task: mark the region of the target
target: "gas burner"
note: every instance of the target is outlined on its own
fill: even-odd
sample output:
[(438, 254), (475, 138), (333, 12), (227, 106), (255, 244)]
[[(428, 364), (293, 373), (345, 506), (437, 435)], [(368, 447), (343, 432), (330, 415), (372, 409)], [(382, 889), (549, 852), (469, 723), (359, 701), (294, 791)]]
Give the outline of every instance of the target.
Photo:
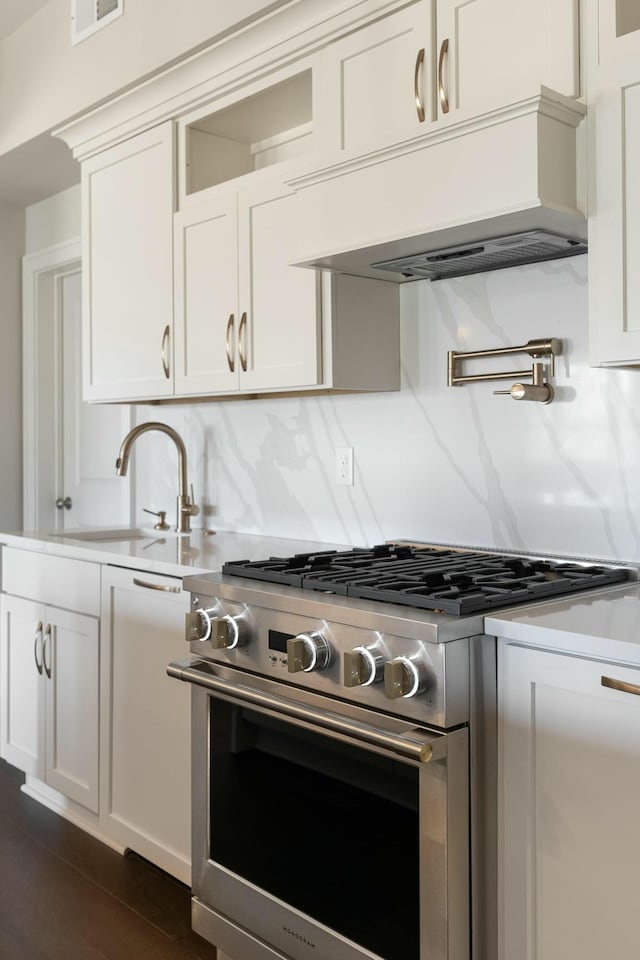
[(602, 586), (629, 579), (626, 569), (435, 548), (384, 544), (364, 549), (299, 554), (286, 558), (273, 557), (262, 562), (234, 561), (223, 565), (224, 574), (330, 593), (440, 611), (459, 616)]

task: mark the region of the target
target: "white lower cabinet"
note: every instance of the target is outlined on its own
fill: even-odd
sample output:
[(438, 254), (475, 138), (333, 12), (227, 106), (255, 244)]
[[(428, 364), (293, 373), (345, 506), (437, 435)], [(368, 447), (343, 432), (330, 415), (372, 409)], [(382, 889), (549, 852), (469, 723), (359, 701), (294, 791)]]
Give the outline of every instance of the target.
[(101, 785), (100, 832), (117, 844), (133, 850), (185, 882), (190, 884), (190, 688), (166, 676), (166, 664), (189, 653), (183, 641), (185, 613), (189, 610), (189, 595), (183, 592), (180, 579), (104, 566), (102, 582), (103, 642), (101, 701), (101, 754), (103, 758)]
[(524, 647), (503, 640), (499, 648), (499, 804), (500, 960), (600, 960), (604, 957), (629, 958), (637, 955), (638, 865), (640, 861), (640, 829), (637, 824), (640, 777), (640, 667), (624, 666)]
[(99, 796), (98, 785), (99, 622), (96, 618), (4, 594), (1, 598), (2, 627), (0, 633), (1, 671), (1, 699), (0, 748), (4, 759), (89, 810), (97, 813)]

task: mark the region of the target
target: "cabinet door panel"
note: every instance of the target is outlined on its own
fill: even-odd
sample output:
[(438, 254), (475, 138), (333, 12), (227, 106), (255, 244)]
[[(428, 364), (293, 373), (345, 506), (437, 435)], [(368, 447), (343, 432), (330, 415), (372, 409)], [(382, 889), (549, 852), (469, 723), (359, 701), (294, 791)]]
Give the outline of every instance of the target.
[(99, 625), (96, 619), (67, 611), (47, 608), (47, 623), (51, 630), (51, 642), (45, 645), (45, 667), (49, 667), (50, 677), (45, 673), (46, 695), (46, 759), (45, 780), (49, 785), (90, 810), (98, 813), (99, 735)]
[(635, 940), (637, 924), (637, 865), (640, 854), (640, 833), (637, 822), (637, 799), (640, 794), (640, 697), (602, 687), (603, 675), (639, 685), (640, 669), (595, 662), (509, 645), (502, 646), (499, 685), (501, 692), (500, 769), (501, 831), (501, 960), (524, 959), (565, 960), (568, 956), (589, 960), (630, 955), (627, 946)]
[(35, 656), (42, 664), (42, 632), (45, 615), (44, 605), (3, 594), (0, 598), (2, 621), (0, 630), (1, 712), (0, 748), (3, 759), (17, 767), (27, 774), (42, 777), (44, 770), (43, 758), (44, 754), (43, 734), (44, 710), (42, 682), (36, 664)]
[[(103, 703), (102, 754), (105, 759), (102, 783), (101, 828), (116, 841), (134, 850), (185, 882), (190, 883), (190, 692), (187, 684), (178, 683), (166, 675), (166, 664), (184, 655), (184, 617), (189, 607), (189, 594), (155, 591), (134, 585), (131, 571), (105, 570), (103, 582), (103, 632), (104, 642), (102, 698)], [(180, 579), (146, 574), (145, 581), (182, 591)]]
[(640, 363), (640, 276), (636, 267), (640, 256), (640, 192), (637, 173), (640, 162), (640, 32), (628, 36), (636, 41), (636, 56), (600, 67), (596, 81), (597, 97), (591, 129), (590, 160), (595, 188), (590, 199), (589, 236), (590, 261), (589, 284), (590, 338), (592, 360), (596, 363)]
[[(419, 134), (433, 117), (434, 70), (433, 53), (433, 0), (421, 0), (401, 10), (332, 44), (324, 54), (326, 82), (322, 96), (333, 105), (325, 117), (328, 123), (333, 123), (332, 146), (349, 151), (380, 143), (393, 142)], [(425, 117), (421, 122), (417, 109), (415, 91), (417, 57), (420, 50), (424, 50), (424, 60), (417, 72), (418, 93), (424, 107)]]
[(294, 195), (269, 188), (241, 194), (239, 205), (239, 310), (246, 313), (246, 322), (241, 326), (239, 342), (240, 366), (240, 388), (244, 390), (313, 386), (320, 381), (320, 300), (319, 277), (315, 271), (287, 265), (292, 260), (298, 229), (298, 198)]
[(238, 243), (237, 236), (237, 198), (234, 193), (178, 213), (175, 218), (175, 358), (176, 368), (175, 385), (177, 394), (202, 394), (236, 389), (238, 380), (237, 336), (239, 321), (237, 314), (238, 287), (237, 268)]
[(170, 395), (173, 391), (170, 334), (165, 353), (169, 366), (169, 378), (165, 375), (162, 358), (163, 335), (166, 327), (172, 328), (172, 219), (174, 207), (173, 166), (173, 124), (169, 122), (130, 139), (86, 161), (82, 168), (83, 189), (84, 377), (84, 397), (88, 400), (141, 398)]
[[(579, 96), (578, 53), (578, 0), (525, 0), (519, 3), (512, 0), (437, 0), (436, 22), (438, 60), (444, 40), (448, 40), (448, 52), (443, 61), (443, 85), (451, 112), (459, 109), (471, 114), (515, 102), (524, 97), (535, 95), (542, 84), (568, 96)], [(443, 116), (442, 102), (438, 92), (437, 101), (437, 116)]]

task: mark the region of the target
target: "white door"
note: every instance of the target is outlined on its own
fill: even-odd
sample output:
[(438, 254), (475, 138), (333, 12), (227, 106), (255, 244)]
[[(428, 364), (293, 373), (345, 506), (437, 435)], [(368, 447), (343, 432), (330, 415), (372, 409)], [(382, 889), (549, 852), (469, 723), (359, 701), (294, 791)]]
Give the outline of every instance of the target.
[(190, 883), (191, 841), (190, 763), (191, 759), (191, 714), (189, 685), (177, 682), (166, 675), (167, 663), (185, 656), (184, 620), (189, 608), (189, 595), (182, 590), (181, 579), (104, 567), (102, 583), (102, 730), (101, 829), (117, 843), (127, 846), (186, 883)]
[[(603, 956), (621, 960), (637, 956), (638, 866), (640, 859), (640, 830), (638, 826), (638, 798), (640, 794), (640, 669), (503, 644), (499, 656), (499, 766), (500, 960), (602, 960)], [(610, 687), (614, 684), (628, 684), (630, 692)]]
[(72, 505), (56, 510), (58, 523), (54, 526), (75, 527), (81, 525), (126, 525), (129, 520), (129, 482), (115, 474), (115, 462), (122, 439), (129, 429), (131, 415), (129, 409), (118, 406), (89, 404), (82, 401), (81, 337), (81, 276), (79, 271), (62, 277), (60, 289), (62, 326), (62, 365), (61, 388), (58, 399), (61, 409), (61, 448), (60, 477), (56, 502), (61, 499)]
[(202, 395), (237, 390), (239, 365), (237, 353), (237, 338), (240, 319), (237, 314), (238, 279), (237, 196), (234, 192), (177, 213), (174, 220), (175, 282), (175, 299), (174, 322), (175, 388), (178, 395)]
[(131, 409), (121, 405), (90, 405), (81, 401), (81, 311), (79, 243), (70, 243), (64, 249), (53, 248), (25, 257), (23, 264), (24, 299), (23, 314), (24, 339), (23, 405), (24, 415), (24, 529), (54, 530), (82, 525), (127, 525), (130, 521), (130, 479), (115, 476), (115, 462), (121, 441), (131, 425)]
[(299, 198), (286, 189), (268, 184), (242, 193), (239, 198), (239, 299), (240, 323), (238, 335), (239, 375), (240, 389), (250, 391), (262, 389), (314, 386), (321, 381), (321, 330), (320, 275), (318, 271), (288, 265), (299, 230)]
[(99, 623), (97, 619), (69, 611), (47, 607), (46, 612), (45, 639), (43, 657), (46, 696), (45, 749), (45, 782), (71, 799), (96, 813), (98, 812), (99, 732)]
[(0, 598), (0, 608), (2, 619), (0, 627), (0, 751), (2, 758), (27, 774), (42, 777), (44, 769), (44, 751), (43, 734), (44, 712), (42, 677), (45, 618), (45, 608), (42, 604), (3, 594)]

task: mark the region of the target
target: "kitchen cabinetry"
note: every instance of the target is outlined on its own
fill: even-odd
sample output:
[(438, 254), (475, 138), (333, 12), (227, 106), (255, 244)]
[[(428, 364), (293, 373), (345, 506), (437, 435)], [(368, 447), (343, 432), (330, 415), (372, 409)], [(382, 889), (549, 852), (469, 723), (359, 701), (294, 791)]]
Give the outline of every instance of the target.
[(636, 0), (600, 0), (599, 4), (590, 4), (590, 22), (598, 30), (591, 43), (591, 67), (588, 80), (588, 99), (592, 115), (589, 143), (590, 192), (589, 205), (589, 302), (591, 359), (596, 364), (640, 364), (640, 276), (636, 268), (640, 253), (640, 187), (637, 174), (640, 164), (640, 17)]
[(434, 119), (455, 119), (459, 111), (470, 117), (533, 95), (544, 85), (568, 97), (579, 96), (579, 70), (578, 5), (576, 0), (515, 2), (508, 0), (419, 0), (331, 44), (325, 51), (323, 97), (333, 105), (328, 112), (331, 145), (340, 150), (351, 151), (398, 142), (421, 134)]
[(64, 579), (78, 570), (82, 577), (96, 578), (83, 602), (83, 609), (94, 615), (95, 589), (99, 589), (99, 572), (95, 565), (46, 557), (32, 557), (25, 562), (34, 569), (34, 577), (28, 580), (22, 576), (25, 560), (20, 551), (4, 550), (4, 588), (11, 584), (21, 596), (4, 593), (0, 599), (2, 621), (0, 632), (1, 689), (0, 744), (2, 758), (94, 813), (98, 811), (98, 756), (99, 624), (97, 617), (83, 612), (62, 609), (29, 598), (37, 594), (38, 574), (49, 580), (48, 596), (55, 595), (58, 588), (62, 599), (67, 591)]
[(83, 394), (85, 400), (146, 399), (172, 395), (172, 219), (174, 208), (174, 124), (170, 121), (131, 138), (84, 161), (82, 166), (83, 302)]
[[(637, 933), (637, 866), (640, 855), (640, 835), (637, 824), (637, 801), (640, 789), (640, 668), (519, 646), (504, 640), (499, 643), (499, 711), (500, 935), (500, 960), (564, 959), (570, 956), (588, 960), (630, 956)], [(606, 685), (630, 684), (630, 693)]]
[(189, 596), (183, 592), (179, 578), (105, 567), (102, 575), (103, 637), (101, 700), (101, 754), (103, 761), (101, 784), (100, 827), (104, 835), (119, 845), (130, 848), (185, 882), (190, 884), (190, 724), (191, 720), (189, 688), (167, 678), (166, 665), (184, 654), (184, 617), (189, 608)]

